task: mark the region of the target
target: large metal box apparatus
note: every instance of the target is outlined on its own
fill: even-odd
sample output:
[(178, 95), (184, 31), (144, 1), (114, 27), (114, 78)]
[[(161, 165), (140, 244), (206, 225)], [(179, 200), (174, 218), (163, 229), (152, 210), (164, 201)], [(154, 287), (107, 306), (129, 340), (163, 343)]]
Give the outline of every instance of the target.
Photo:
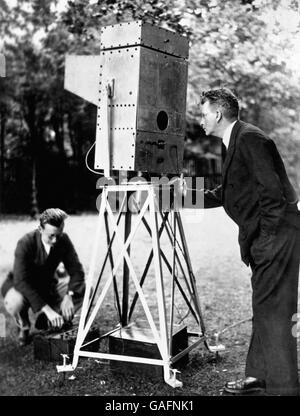
[[(101, 32), (101, 49), (99, 57), (82, 56), (80, 57), (68, 56), (66, 62), (65, 88), (90, 101), (97, 105), (97, 117), (95, 159), (94, 168), (104, 170), (106, 162), (106, 142), (107, 120), (109, 120), (109, 143), (110, 165), (112, 170), (140, 171), (154, 173), (176, 174), (182, 171), (185, 126), (187, 77), (188, 67), (188, 39), (174, 32), (140, 21), (102, 27)], [(112, 87), (112, 96), (107, 102), (107, 86), (109, 82)]]
[[(137, 357), (161, 359), (160, 353), (152, 332), (147, 323), (142, 321), (142, 322), (133, 323), (109, 335), (109, 354), (115, 354), (133, 356)], [(153, 365), (138, 363), (131, 363), (120, 361), (111, 360), (110, 365), (111, 369), (116, 372), (126, 372), (144, 374), (153, 377), (162, 377), (163, 373), (163, 367), (158, 365)], [(172, 339), (173, 341), (173, 346), (172, 357), (184, 350), (188, 347), (188, 340), (187, 327), (184, 325), (175, 325)], [(185, 366), (188, 362), (188, 353), (176, 362), (176, 368)]]

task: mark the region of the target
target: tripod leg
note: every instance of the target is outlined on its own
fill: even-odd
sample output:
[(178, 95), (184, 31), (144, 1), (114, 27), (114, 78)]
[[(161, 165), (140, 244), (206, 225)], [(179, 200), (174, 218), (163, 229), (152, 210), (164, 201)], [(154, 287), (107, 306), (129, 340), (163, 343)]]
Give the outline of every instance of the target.
[[(123, 291), (122, 308), (121, 323), (122, 327), (126, 326), (128, 323), (128, 310), (129, 288), (129, 269), (125, 259), (124, 258), (123, 271)], [(131, 225), (132, 215), (129, 209), (127, 208), (125, 215), (124, 238), (124, 243), (126, 242), (131, 230)], [(130, 244), (127, 249), (127, 252), (130, 257)]]
[(150, 208), (152, 239), (153, 250), (156, 281), (157, 297), (158, 308), (160, 328), (160, 334), (162, 349), (162, 357), (164, 361), (164, 381), (172, 387), (181, 387), (182, 383), (176, 379), (177, 370), (173, 370), (170, 366), (170, 355), (168, 339), (168, 334), (166, 317), (165, 298), (163, 280), (161, 260), (161, 253), (158, 232), (158, 226), (157, 213), (155, 210), (155, 196), (153, 188), (151, 191)]
[[(104, 215), (105, 223), (106, 233), (108, 250), (111, 269), (111, 272), (113, 272), (114, 266), (114, 262), (112, 250), (110, 243), (111, 241), (109, 228), (108, 219), (108, 215), (106, 211)], [(113, 282), (114, 288), (114, 292), (116, 297), (116, 301), (119, 318), (121, 321), (121, 310), (119, 296), (116, 278), (114, 275)]]
[[(111, 239), (109, 235), (108, 219), (108, 215), (106, 210), (104, 213), (106, 227), (107, 237), (108, 249), (104, 260), (102, 266), (99, 276), (92, 295), (89, 300), (89, 308), (87, 314), (88, 317), (95, 299), (96, 294), (100, 283), (101, 278), (102, 278), (106, 263), (109, 257), (110, 261), (112, 270), (112, 272), (114, 268), (112, 250), (112, 245), (115, 238), (115, 232), (113, 232)], [(117, 223), (116, 224), (118, 225), (121, 219), (123, 206), (126, 200), (126, 195), (123, 199), (120, 209), (120, 212), (117, 219)], [(118, 300), (118, 308), (119, 316), (121, 316), (121, 310), (120, 303)], [(114, 281), (115, 283), (115, 278)]]
[(96, 269), (97, 256), (99, 252), (99, 246), (101, 239), (101, 230), (104, 217), (104, 213), (106, 208), (107, 202), (107, 191), (105, 188), (102, 193), (101, 203), (100, 208), (96, 233), (92, 256), (88, 274), (86, 287), (80, 318), (77, 336), (75, 345), (74, 350), (72, 366), (74, 370), (77, 366), (79, 358), (79, 351), (82, 344), (84, 340), (83, 335), (86, 323), (86, 319), (89, 308), (89, 300), (91, 292), (92, 292), (94, 275), (95, 267)]
[(173, 354), (173, 337), (174, 305), (175, 283), (175, 275), (176, 255), (175, 257), (176, 249), (176, 222), (175, 215), (173, 215), (173, 246), (172, 248), (173, 252), (172, 264), (171, 273), (171, 298), (170, 309), (171, 307), (170, 316), (169, 337), (169, 350), (171, 357)]

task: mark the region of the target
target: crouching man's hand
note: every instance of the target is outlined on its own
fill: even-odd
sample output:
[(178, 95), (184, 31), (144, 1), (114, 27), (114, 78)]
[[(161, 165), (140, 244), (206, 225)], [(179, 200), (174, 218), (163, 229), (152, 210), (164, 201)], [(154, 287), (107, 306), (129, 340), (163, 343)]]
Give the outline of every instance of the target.
[(48, 319), (52, 327), (56, 328), (60, 328), (63, 326), (64, 322), (64, 321), (63, 317), (54, 310), (48, 305), (45, 305), (42, 309), (43, 313), (44, 312)]
[(73, 319), (74, 313), (74, 306), (73, 302), (72, 297), (70, 294), (66, 294), (63, 299), (60, 306), (63, 318), (67, 321), (71, 321)]

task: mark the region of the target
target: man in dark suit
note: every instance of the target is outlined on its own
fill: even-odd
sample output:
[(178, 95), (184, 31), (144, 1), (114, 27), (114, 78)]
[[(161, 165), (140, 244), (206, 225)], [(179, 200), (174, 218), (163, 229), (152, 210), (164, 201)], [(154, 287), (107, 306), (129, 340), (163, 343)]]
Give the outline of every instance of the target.
[(224, 391), (234, 394), (242, 394), (263, 390), (268, 394), (285, 395), (298, 395), (297, 340), (291, 331), (294, 324), (292, 319), (297, 310), (300, 245), (300, 213), (297, 208), (297, 196), (287, 176), (283, 162), (273, 141), (259, 128), (239, 120), (239, 101), (229, 89), (217, 89), (203, 93), (201, 101), (202, 107), (201, 124), (207, 135), (211, 134), (222, 138), (227, 150), (222, 173), (222, 185), (211, 191), (205, 189), (204, 196), (205, 208), (223, 206), (226, 212), (239, 226), (239, 242), (242, 260), (252, 269), (252, 302), (253, 314), (251, 339), (246, 362), (245, 379), (238, 380), (226, 383)]
[[(13, 271), (9, 273), (7, 278), (3, 284), (1, 290), (7, 312), (14, 317), (19, 328), (19, 339), (20, 345), (26, 345), (30, 340), (30, 323), (28, 313), (30, 306), (34, 313), (39, 313), (35, 324), (37, 329), (45, 329), (50, 325), (56, 328), (61, 328), (65, 322), (71, 321), (75, 312), (82, 304), (85, 287), (84, 272), (73, 245), (67, 234), (63, 232), (64, 224), (67, 214), (58, 208), (51, 208), (44, 211), (41, 215), (38, 229), (28, 233), (19, 240), (16, 247)], [(58, 278), (57, 269), (62, 262), (69, 276), (68, 281), (62, 281)]]

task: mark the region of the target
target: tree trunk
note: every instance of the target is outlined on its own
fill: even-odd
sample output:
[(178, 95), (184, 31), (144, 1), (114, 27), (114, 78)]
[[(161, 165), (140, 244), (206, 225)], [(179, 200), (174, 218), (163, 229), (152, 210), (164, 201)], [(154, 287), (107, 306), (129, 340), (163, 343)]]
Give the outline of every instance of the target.
[(39, 213), (39, 210), (37, 198), (37, 194), (36, 175), (36, 162), (37, 161), (33, 160), (32, 169), (32, 178), (31, 197), (31, 209), (30, 213), (31, 217), (36, 219)]
[(36, 218), (39, 213), (39, 206), (37, 196), (37, 179), (36, 181), (37, 173), (37, 162), (39, 157), (41, 153), (41, 145), (39, 141), (39, 130), (37, 126), (36, 103), (36, 99), (33, 93), (25, 98), (25, 113), (24, 117), (27, 123), (29, 131), (29, 137), (31, 146), (32, 166), (31, 191), (30, 212), (31, 218)]

